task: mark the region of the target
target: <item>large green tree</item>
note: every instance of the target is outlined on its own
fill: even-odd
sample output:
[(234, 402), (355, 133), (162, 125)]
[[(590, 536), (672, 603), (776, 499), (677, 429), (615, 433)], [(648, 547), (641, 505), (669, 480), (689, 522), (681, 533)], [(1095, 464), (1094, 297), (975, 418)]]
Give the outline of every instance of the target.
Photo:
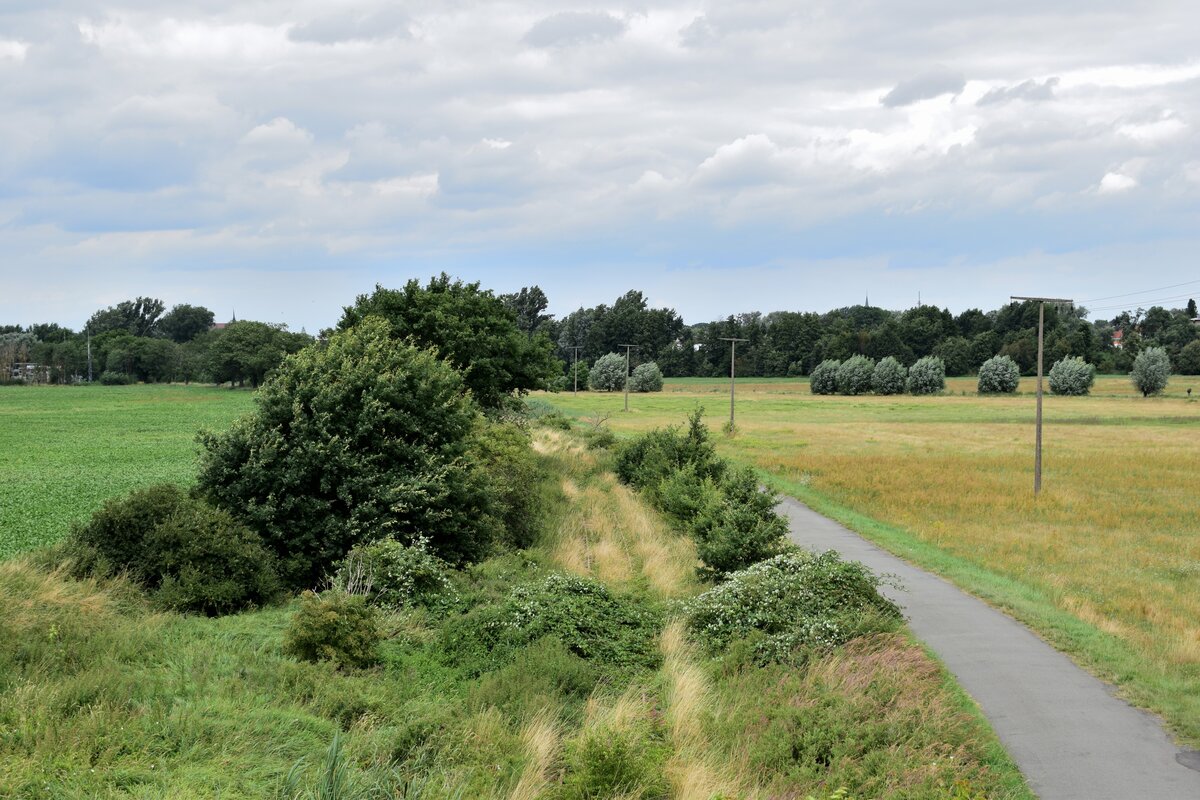
[(180, 344), (188, 342), (211, 329), (214, 321), (214, 312), (202, 306), (194, 306), (187, 304), (180, 304), (175, 306), (160, 319), (158, 328), (162, 335)]
[(478, 283), (463, 283), (443, 273), (423, 287), (412, 279), (400, 291), (377, 286), (373, 293), (359, 296), (353, 306), (346, 307), (337, 328), (344, 331), (363, 323), (369, 316), (377, 316), (387, 321), (393, 338), (410, 341), (422, 347), (430, 347), (463, 373), (465, 383), (482, 407), (499, 408), (513, 395), (543, 388), (563, 371), (553, 352), (553, 346), (547, 337), (540, 335), (530, 336), (518, 326), (515, 313), (489, 290), (483, 290)]
[(356, 325), (332, 335), (326, 345), (308, 347), (285, 361), (255, 397), (256, 409), (223, 435), (204, 434), (198, 486), (211, 500), (243, 519), (280, 557), (283, 577), (292, 588), (314, 586), (356, 544), (392, 536), (405, 543), (426, 536), (439, 556), (458, 563), (482, 557), (497, 527), (490, 515), (487, 481), (468, 456), (478, 413), (463, 391), (463, 377), (434, 353), (394, 339), (386, 321), (367, 317)]
[(234, 382), (248, 383), (253, 387), (259, 386), (270, 372), (281, 363), (286, 355), (297, 352), (312, 340), (306, 334), (289, 332), (284, 325), (266, 323), (254, 321), (240, 321), (229, 324), (223, 331), (215, 332), (208, 347), (207, 357), (209, 373), (216, 383)]
[(163, 301), (155, 298), (139, 297), (134, 300), (121, 302), (116, 305), (95, 312), (87, 323), (87, 329), (93, 336), (115, 330), (125, 330), (135, 336), (149, 336), (155, 334), (158, 321), (165, 309)]

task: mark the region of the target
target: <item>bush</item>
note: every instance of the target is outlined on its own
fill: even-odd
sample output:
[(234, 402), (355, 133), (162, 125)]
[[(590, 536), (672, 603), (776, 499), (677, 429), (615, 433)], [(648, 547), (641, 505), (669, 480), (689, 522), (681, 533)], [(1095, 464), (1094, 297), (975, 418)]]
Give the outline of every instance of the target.
[(663, 511), (682, 523), (689, 524), (711, 505), (720, 502), (720, 492), (712, 478), (699, 475), (695, 464), (688, 464), (661, 480), (655, 492), (658, 507)]
[(137, 585), (153, 594), (156, 604), (177, 611), (214, 615), (232, 612), (270, 600), (279, 588), (273, 559), (258, 536), (229, 515), (187, 496), (178, 485), (163, 484), (136, 491), (126, 497), (108, 501), (87, 524), (74, 528), (66, 549), (74, 559), (73, 571), (78, 575), (88, 574), (102, 576), (124, 573)]
[(478, 413), (464, 391), (461, 377), (434, 353), (391, 339), (387, 323), (371, 318), (332, 336), (324, 346), (312, 346), (286, 359), (255, 397), (256, 409), (223, 434), (203, 434), (199, 486), (215, 503), (246, 521), (278, 556), (286, 585), (296, 588), (315, 585), (358, 543), (389, 537), (410, 542), (424, 535), (436, 554), (456, 564), (476, 560), (488, 553), (497, 524), (491, 513), (492, 496), (487, 475), (470, 459), (470, 448), (476, 441)]
[(440, 610), (453, 601), (454, 593), (450, 577), (451, 569), (450, 565), (429, 551), (427, 539), (419, 538), (410, 546), (388, 538), (354, 548), (343, 561), (334, 578), (334, 588), (348, 594), (363, 596), (370, 604), (391, 611), (417, 606)]
[(793, 550), (730, 575), (728, 580), (693, 599), (686, 608), (688, 627), (699, 642), (713, 654), (720, 653), (735, 642), (751, 637), (755, 642), (752, 651), (758, 663), (803, 661), (808, 650), (832, 647), (865, 633), (893, 629), (902, 617), (896, 605), (878, 593), (879, 579), (860, 563), (843, 561), (833, 550), (817, 555)]
[[(489, 492), (489, 513), (503, 526), (499, 536), (505, 544), (517, 548), (526, 548), (533, 544), (540, 532), (543, 519), (542, 487), (548, 478), (545, 471), (531, 448), (529, 436), (514, 424), (482, 422), (475, 435), (475, 463), (485, 477)], [(560, 415), (542, 417), (543, 422), (552, 419), (561, 419), (566, 426), (552, 426), (570, 430), (570, 421)]]
[(891, 356), (887, 356), (876, 364), (872, 374), (871, 387), (874, 392), (879, 395), (891, 395), (902, 394), (905, 390), (908, 371), (897, 359)]
[(828, 359), (823, 361), (814, 368), (810, 374), (810, 390), (813, 394), (822, 395), (831, 395), (837, 393), (837, 377), (841, 362), (833, 359)]
[(745, 468), (733, 472), (726, 477), (717, 496), (703, 505), (692, 527), (697, 546), (697, 554), (705, 564), (698, 572), (706, 579), (720, 580), (732, 573), (780, 553), (786, 547), (788, 524), (775, 510), (779, 498), (774, 491), (761, 491), (753, 469)]
[(135, 383), (134, 378), (127, 373), (115, 371), (107, 370), (102, 372), (99, 378), (99, 382), (104, 386), (129, 385)]
[(476, 675), (505, 666), (529, 645), (546, 637), (554, 637), (573, 654), (594, 664), (610, 676), (655, 669), (659, 662), (657, 634), (661, 620), (658, 614), (645, 608), (644, 603), (616, 596), (600, 582), (575, 576), (552, 574), (536, 584), (516, 587), (499, 603), (481, 606), (442, 627), (442, 648), (453, 663)]
[(1150, 347), (1138, 354), (1134, 361), (1131, 375), (1131, 379), (1136, 388), (1143, 393), (1144, 397), (1161, 393), (1167, 386), (1171, 370), (1169, 358), (1165, 350), (1159, 347)]
[(154, 599), (158, 605), (175, 611), (200, 613), (213, 616), (234, 612), (270, 601), (280, 589), (272, 555), (264, 547), (260, 537), (225, 512), (198, 501), (191, 501), (151, 531), (145, 543), (149, 564), (154, 572), (152, 584), (158, 584)]
[(299, 608), (292, 618), (284, 634), (283, 653), (307, 661), (331, 661), (343, 667), (367, 667), (379, 662), (378, 646), (382, 639), (377, 613), (362, 596), (355, 596), (336, 591), (328, 591), (319, 595), (309, 591), (302, 595)]
[(134, 582), (144, 585), (153, 578), (154, 568), (147, 558), (146, 541), (154, 529), (173, 515), (190, 500), (179, 486), (172, 484), (158, 484), (131, 493), (125, 497), (108, 500), (85, 524), (75, 526), (70, 534), (69, 548), (77, 558), (76, 574), (109, 575), (125, 571)]
[(1095, 367), (1080, 357), (1069, 357), (1060, 360), (1053, 365), (1049, 372), (1049, 387), (1051, 392), (1057, 395), (1065, 395), (1080, 396), (1089, 394), (1095, 379)]
[(836, 378), (837, 388), (840, 393), (846, 395), (856, 395), (865, 393), (870, 391), (874, 367), (874, 361), (862, 355), (856, 355), (841, 363), (837, 370)]
[(610, 353), (597, 359), (590, 369), (588, 376), (588, 384), (591, 389), (598, 391), (618, 391), (624, 389), (626, 374), (626, 358), (618, 353)]
[(996, 355), (984, 362), (979, 368), (977, 390), (981, 394), (992, 394), (1013, 393), (1017, 391), (1020, 378), (1020, 370), (1015, 361), (1009, 355)]
[(1180, 374), (1191, 375), (1200, 375), (1200, 339), (1190, 343), (1183, 347), (1178, 358), (1178, 369)]
[(564, 776), (561, 783), (550, 796), (555, 800), (592, 800), (602, 798), (638, 798), (642, 800), (666, 800), (673, 794), (665, 776), (664, 763), (672, 752), (648, 720), (636, 720), (631, 724), (589, 730), (567, 750)]
[(710, 440), (708, 430), (702, 421), (703, 409), (698, 407), (689, 417), (685, 433), (674, 427), (653, 430), (625, 443), (618, 451), (615, 470), (621, 481), (640, 489), (647, 489), (656, 504), (658, 487), (663, 481), (689, 465), (693, 465), (696, 476), (701, 480), (708, 478), (719, 480), (726, 466), (716, 454), (715, 447)]
[(919, 395), (937, 394), (945, 389), (945, 369), (942, 360), (935, 356), (926, 356), (916, 361), (909, 370), (906, 387), (910, 394)]
[(633, 369), (630, 378), (630, 390), (638, 393), (657, 392), (662, 391), (663, 385), (663, 374), (655, 362), (646, 362)]

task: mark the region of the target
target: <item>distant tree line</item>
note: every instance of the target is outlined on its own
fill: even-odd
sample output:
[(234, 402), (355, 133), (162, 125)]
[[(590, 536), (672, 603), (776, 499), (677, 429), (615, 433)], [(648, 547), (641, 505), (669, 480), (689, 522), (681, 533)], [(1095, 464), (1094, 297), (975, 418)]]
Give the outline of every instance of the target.
[[(1013, 302), (993, 310), (969, 309), (955, 316), (947, 309), (923, 304), (900, 312), (861, 304), (822, 313), (784, 311), (731, 315), (724, 319), (688, 325), (672, 308), (651, 308), (641, 291), (629, 291), (610, 305), (581, 308), (558, 319), (544, 313), (549, 304), (543, 291), (535, 286), (502, 297), (528, 335), (552, 340), (569, 376), (577, 345), (580, 360), (589, 365), (609, 353), (623, 353), (622, 344), (635, 344), (634, 364), (653, 360), (667, 377), (729, 375), (730, 347), (721, 337), (748, 339), (737, 349), (738, 375), (766, 377), (809, 375), (823, 360), (845, 361), (859, 354), (878, 361), (891, 356), (907, 367), (926, 356), (941, 357), (949, 376), (975, 374), (983, 363), (996, 355), (1009, 356), (1026, 376), (1036, 371), (1038, 303)], [(1167, 309), (1159, 306), (1122, 312), (1111, 319), (1089, 322), (1086, 307), (1045, 307), (1045, 365), (1077, 356), (1104, 373), (1129, 372), (1137, 355), (1151, 346), (1165, 349), (1176, 372), (1200, 375), (1200, 327), (1192, 323), (1196, 306), (1192, 300), (1184, 309)], [(1120, 344), (1113, 344), (1116, 330), (1122, 333)]]
[(256, 386), (287, 356), (314, 340), (306, 334), (289, 332), (285, 325), (252, 321), (236, 321), (216, 326), (212, 310), (183, 303), (167, 310), (163, 300), (140, 297), (95, 312), (80, 332), (53, 323), (28, 326), (0, 326), (0, 382), (76, 383), (88, 378), (88, 343), (90, 338), (93, 380), (111, 384), (142, 382), (208, 382)]
[[(576, 346), (585, 368), (609, 353), (623, 353), (625, 344), (633, 344), (632, 366), (653, 361), (666, 377), (728, 375), (730, 350), (723, 337), (747, 339), (737, 347), (737, 374), (749, 377), (808, 376), (820, 363), (862, 356), (878, 361), (891, 356), (907, 368), (928, 355), (941, 358), (948, 376), (976, 374), (983, 363), (996, 356), (1008, 356), (1026, 376), (1036, 370), (1038, 304), (1016, 301), (993, 310), (969, 309), (954, 316), (948, 309), (925, 305), (898, 311), (861, 304), (825, 312), (751, 312), (688, 325), (673, 308), (652, 308), (643, 293), (633, 289), (609, 304), (580, 308), (558, 319), (547, 312), (549, 298), (537, 285), (501, 295), (441, 274), (424, 286), (414, 280), (395, 290), (380, 286), (345, 309), (337, 330), (344, 330), (371, 315), (389, 319), (394, 337), (427, 342), (462, 373), (478, 402), (495, 408), (510, 391), (570, 387)], [(314, 339), (278, 324), (237, 320), (217, 327), (210, 309), (184, 304), (168, 309), (160, 299), (139, 297), (96, 312), (80, 332), (52, 324), (0, 327), (0, 374), (0, 379), (67, 383), (87, 376), (87, 334), (91, 335), (94, 378), (112, 383), (174, 381), (258, 385), (281, 360)], [(1102, 373), (1129, 372), (1138, 354), (1151, 347), (1163, 349), (1175, 373), (1200, 374), (1200, 326), (1193, 324), (1195, 302), (1182, 309), (1155, 307), (1122, 312), (1111, 319), (1088, 322), (1086, 308), (1047, 306), (1045, 318), (1045, 365), (1076, 356)]]

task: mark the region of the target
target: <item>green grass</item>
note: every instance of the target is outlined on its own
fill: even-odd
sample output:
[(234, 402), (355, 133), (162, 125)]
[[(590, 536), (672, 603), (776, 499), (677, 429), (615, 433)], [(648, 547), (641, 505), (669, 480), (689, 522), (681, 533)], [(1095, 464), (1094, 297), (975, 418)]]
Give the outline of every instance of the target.
[[(1045, 399), (1044, 487), (1036, 501), (1032, 495), (1033, 396), (985, 397), (963, 392), (933, 397), (816, 397), (803, 382), (738, 381), (738, 434), (720, 438), (720, 453), (758, 468), (781, 488), (905, 557), (942, 574), (1012, 612), (1104, 678), (1115, 681), (1134, 702), (1159, 712), (1185, 743), (1200, 744), (1200, 533), (1195, 488), (1200, 469), (1200, 390), (1190, 400), (1186, 388), (1200, 389), (1200, 377), (1173, 377), (1168, 394), (1152, 398), (1137, 397), (1125, 377), (1100, 377), (1093, 397)], [(662, 394), (631, 396), (631, 413), (622, 413), (623, 396), (592, 393), (552, 395), (551, 401), (575, 417), (609, 416), (609, 425), (621, 434), (679, 422), (700, 403), (714, 428), (728, 418), (727, 379), (669, 381)], [(950, 391), (966, 392), (971, 379), (951, 379)]]
[(0, 496), (0, 559), (35, 546), (52, 543), (64, 536), (73, 522), (86, 518), (107, 499), (155, 482), (191, 483), (195, 472), (196, 434), (200, 428), (223, 428), (251, 407), (251, 393), (194, 386), (190, 387), (153, 385), (121, 387), (44, 387), (0, 386), (0, 482), (5, 487)]
[[(844, 783), (865, 796), (940, 797), (960, 778), (993, 798), (1029, 798), (1018, 774), (973, 707), (961, 700), (946, 674), (901, 636), (874, 648), (814, 663), (820, 672), (795, 671), (764, 676), (703, 661), (681, 639), (678, 626), (663, 632), (664, 665), (614, 682), (552, 640), (537, 641), (507, 665), (475, 677), (446, 656), (440, 637), (445, 622), (423, 610), (390, 617), (382, 664), (367, 671), (341, 671), (326, 663), (303, 663), (282, 654), (282, 639), (293, 606), (210, 619), (152, 612), (139, 592), (120, 581), (101, 584), (48, 574), (38, 561), (16, 558), (0, 565), (0, 798), (269, 798), (283, 795), (288, 774), (298, 775), (301, 794), (315, 790), (325, 770), (357, 788), (341, 797), (395, 796), (403, 785), (423, 787), (421, 797), (574, 798), (605, 796), (632, 785), (634, 795), (758, 797), (829, 792)], [(21, 419), (20, 442), (41, 441), (42, 448), (6, 452), (5, 471), (21, 471), (29, 486), (50, 486), (72, 463), (71, 441), (87, 420), (92, 457), (126, 465), (123, 470), (86, 467), (93, 492), (59, 495), (53, 531), (28, 522), (23, 545), (53, 541), (106, 497), (158, 480), (190, 480), (194, 427), (223, 425), (248, 406), (248, 394), (176, 387), (123, 387), (106, 389), (23, 390), (0, 396), (5, 421)], [(496, 603), (515, 585), (560, 568), (596, 578), (645, 607), (671, 608), (668, 601), (699, 592), (694, 548), (608, 473), (605, 459), (562, 431), (542, 431), (537, 448), (554, 481), (544, 486), (545, 528), (535, 549), (493, 558), (459, 577), (459, 592), (472, 603)], [(827, 729), (842, 758), (824, 771), (777, 750), (780, 735), (804, 738), (810, 725)], [(779, 718), (777, 728), (757, 726), (755, 708), (763, 709), (762, 680), (774, 681), (771, 697), (798, 707), (812, 697), (820, 706), (801, 720)], [(855, 691), (845, 677), (871, 668), (873, 692)], [(908, 782), (877, 791), (888, 775), (903, 775)], [(5, 424), (7, 441), (18, 442), (18, 433)], [(929, 764), (945, 752), (959, 759)], [(340, 754), (327, 757), (336, 735)]]

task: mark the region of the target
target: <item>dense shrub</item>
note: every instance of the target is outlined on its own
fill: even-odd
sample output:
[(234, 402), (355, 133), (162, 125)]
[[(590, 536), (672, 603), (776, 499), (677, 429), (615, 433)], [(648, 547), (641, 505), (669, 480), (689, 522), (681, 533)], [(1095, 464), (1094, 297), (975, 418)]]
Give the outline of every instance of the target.
[(75, 526), (65, 550), (74, 560), (75, 574), (110, 575), (123, 572), (137, 585), (151, 592), (157, 604), (169, 609), (217, 615), (269, 601), (279, 588), (272, 555), (265, 549), (259, 536), (227, 514), (189, 497), (176, 485), (162, 484), (133, 492), (126, 497), (109, 501), (84, 525)]
[(833, 359), (828, 359), (823, 361), (814, 368), (810, 374), (810, 390), (813, 394), (822, 395), (831, 395), (837, 393), (837, 377), (841, 362)]
[(651, 720), (639, 719), (620, 726), (593, 728), (567, 748), (562, 781), (549, 796), (554, 800), (597, 800), (601, 798), (638, 798), (642, 800), (667, 800), (672, 794), (664, 766), (671, 753), (661, 732), (655, 730)]
[(135, 491), (124, 497), (111, 499), (95, 512), (87, 523), (74, 527), (69, 538), (70, 551), (79, 560), (77, 573), (109, 574), (125, 571), (135, 582), (143, 584), (153, 576), (153, 566), (148, 562), (145, 542), (155, 527), (168, 519), (190, 500), (179, 486), (172, 484), (159, 484)]
[(837, 370), (836, 382), (838, 392), (845, 395), (854, 395), (863, 394), (871, 390), (871, 384), (874, 368), (873, 360), (861, 355), (856, 355), (841, 363)]
[(1191, 375), (1200, 375), (1200, 339), (1190, 343), (1183, 347), (1178, 358), (1178, 370), (1180, 374)]
[(1087, 395), (1094, 383), (1095, 377), (1095, 367), (1079, 357), (1069, 357), (1060, 360), (1053, 365), (1049, 372), (1049, 387), (1051, 392), (1058, 395), (1069, 395), (1078, 396)]
[(461, 377), (435, 354), (392, 339), (384, 321), (368, 318), (348, 330), (334, 334), (325, 346), (312, 346), (286, 359), (255, 397), (256, 409), (223, 434), (203, 434), (199, 486), (214, 502), (245, 520), (279, 556), (283, 577), (290, 587), (314, 586), (357, 543), (388, 537), (407, 542), (426, 536), (436, 554), (456, 564), (485, 556), (497, 525), (489, 510), (491, 496), (487, 476), (468, 457), (477, 429), (478, 413), (464, 392)]
[(979, 368), (977, 389), (980, 394), (992, 394), (1013, 393), (1017, 391), (1020, 378), (1020, 370), (1015, 361), (1009, 355), (996, 355), (984, 362)]
[[(547, 479), (544, 469), (532, 450), (529, 435), (515, 424), (482, 421), (475, 435), (473, 459), (486, 479), (489, 496), (488, 511), (501, 525), (500, 538), (507, 545), (518, 548), (526, 548), (533, 544), (541, 528), (544, 507), (541, 490)], [(570, 421), (560, 415), (543, 417), (543, 421), (550, 419), (561, 419), (569, 431)]]
[(151, 583), (158, 585), (154, 597), (159, 605), (176, 611), (202, 613), (211, 616), (235, 612), (253, 605), (261, 605), (272, 599), (280, 588), (272, 555), (265, 549), (259, 536), (225, 512), (198, 501), (191, 501), (148, 533), (145, 544), (149, 565), (154, 573)]
[(662, 391), (663, 385), (663, 374), (655, 362), (646, 362), (635, 367), (630, 376), (630, 390), (638, 393), (657, 392)]
[(808, 649), (835, 646), (864, 633), (892, 628), (902, 618), (897, 606), (877, 592), (881, 581), (860, 563), (843, 561), (833, 550), (817, 555), (793, 550), (734, 573), (727, 580), (692, 600), (687, 607), (688, 627), (698, 641), (714, 654), (724, 651), (731, 643), (750, 637), (754, 640), (753, 653), (759, 663), (803, 660)]
[(752, 469), (744, 468), (729, 473), (721, 483), (720, 492), (702, 507), (692, 527), (697, 547), (697, 554), (705, 565), (699, 570), (702, 577), (719, 580), (750, 565), (778, 554), (785, 548), (788, 529), (787, 521), (774, 510), (779, 500), (776, 492), (760, 490), (758, 479)]
[(916, 395), (938, 394), (945, 389), (945, 369), (942, 360), (935, 356), (926, 356), (916, 361), (909, 370), (906, 386), (908, 393)]
[(454, 595), (450, 565), (429, 551), (427, 539), (419, 538), (409, 546), (389, 538), (356, 547), (345, 557), (334, 578), (334, 588), (345, 593), (364, 596), (370, 604), (388, 610), (417, 606), (441, 610), (453, 601)]
[(689, 524), (699, 516), (709, 506), (720, 502), (720, 491), (711, 476), (703, 476), (699, 473), (695, 464), (687, 464), (661, 480), (654, 493), (656, 503), (661, 510), (683, 523)]
[(697, 408), (689, 417), (686, 431), (682, 431), (676, 427), (656, 429), (625, 443), (618, 451), (615, 468), (618, 476), (623, 482), (649, 491), (654, 501), (660, 483), (688, 465), (693, 465), (696, 476), (701, 480), (706, 478), (719, 479), (725, 468), (724, 462), (717, 455), (707, 429), (702, 420), (703, 409)]
[(874, 392), (879, 395), (892, 395), (901, 394), (905, 392), (908, 370), (897, 359), (891, 356), (887, 356), (879, 361), (875, 366), (872, 374), (871, 387)]
[(284, 634), (283, 653), (307, 661), (331, 661), (343, 667), (367, 667), (379, 662), (378, 646), (383, 639), (377, 613), (362, 596), (349, 595), (339, 591), (327, 591), (318, 595), (310, 591), (301, 596), (300, 607), (291, 620)]
[(476, 674), (493, 670), (511, 662), (522, 649), (546, 637), (553, 637), (575, 655), (594, 663), (607, 674), (615, 675), (656, 668), (659, 661), (657, 638), (661, 617), (640, 602), (615, 595), (600, 582), (576, 576), (553, 574), (534, 584), (516, 587), (499, 603), (483, 605), (452, 621), (442, 628), (442, 646), (453, 663)]
[(626, 357), (616, 353), (610, 353), (597, 359), (590, 369), (588, 376), (588, 384), (591, 389), (598, 391), (618, 391), (624, 389), (626, 374)]
[(1134, 361), (1131, 373), (1131, 379), (1136, 388), (1146, 396), (1159, 394), (1166, 388), (1171, 371), (1170, 362), (1165, 349), (1158, 347), (1150, 347), (1138, 354)]
[(127, 373), (109, 370), (105, 370), (99, 377), (99, 382), (103, 385), (107, 386), (126, 385), (133, 384), (135, 381), (133, 377)]

